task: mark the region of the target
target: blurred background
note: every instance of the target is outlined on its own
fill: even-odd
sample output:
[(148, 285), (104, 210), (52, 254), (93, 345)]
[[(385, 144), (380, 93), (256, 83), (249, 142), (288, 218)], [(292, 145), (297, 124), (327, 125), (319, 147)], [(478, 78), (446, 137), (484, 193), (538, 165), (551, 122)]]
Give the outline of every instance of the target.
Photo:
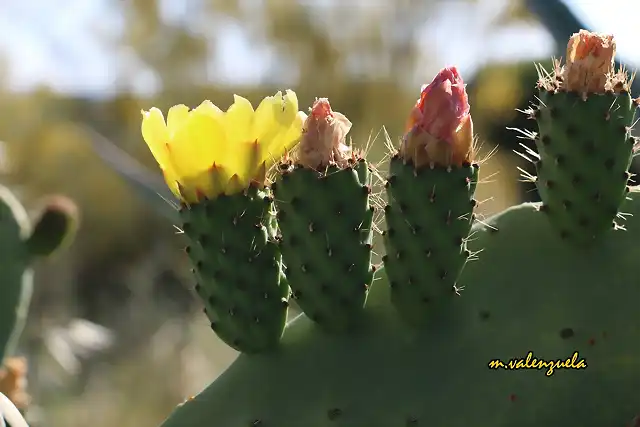
[(194, 295), (181, 240), (172, 225), (170, 208), (155, 192), (164, 188), (154, 161), (140, 135), (140, 110), (183, 103), (194, 107), (206, 98), (226, 109), (236, 92), (255, 103), (279, 89), (294, 88), (304, 109), (317, 97), (329, 97), (334, 109), (347, 115), (354, 124), (351, 134), (355, 146), (374, 140), (369, 157), (374, 163), (385, 156), (383, 125), (394, 142), (399, 139), (406, 116), (418, 97), (421, 84), (429, 82), (441, 67), (456, 64), (468, 85), (475, 127), (482, 144), (482, 157), (495, 150), (482, 169), (483, 183), (477, 191), (482, 216), (537, 197), (530, 183), (520, 182), (518, 167), (531, 171), (530, 165), (513, 152), (523, 140), (506, 127), (534, 128), (518, 111), (531, 103), (536, 76), (533, 62), (549, 63), (552, 56), (563, 56), (568, 36), (582, 28), (616, 34), (619, 59), (633, 70), (640, 59), (636, 29), (640, 7), (632, 0), (578, 0), (105, 0), (1, 0), (0, 31), (0, 182), (12, 188), (29, 208), (45, 193), (62, 193), (76, 200), (83, 216), (76, 243), (50, 261), (37, 264), (36, 291), (20, 352), (29, 358), (29, 391), (33, 399), (29, 414), (33, 426), (66, 427), (157, 426), (176, 404), (211, 382), (237, 355), (214, 337)]

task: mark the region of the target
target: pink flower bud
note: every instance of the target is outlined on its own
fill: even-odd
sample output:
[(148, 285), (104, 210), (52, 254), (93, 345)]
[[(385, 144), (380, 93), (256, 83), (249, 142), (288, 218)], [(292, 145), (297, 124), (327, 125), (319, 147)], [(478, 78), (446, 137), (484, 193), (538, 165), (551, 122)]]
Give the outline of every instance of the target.
[(327, 98), (320, 98), (315, 101), (303, 127), (303, 135), (299, 145), (298, 163), (306, 167), (318, 170), (332, 164), (344, 166), (352, 155), (351, 147), (345, 144), (346, 136), (351, 128), (352, 124), (343, 114), (333, 111)]
[(467, 92), (463, 80), (460, 76), (456, 67), (448, 67), (441, 70), (430, 84), (422, 87), (421, 95), (410, 115), (407, 125), (406, 133), (401, 153), (407, 161), (413, 162), (416, 167), (426, 164), (435, 163), (447, 166), (453, 164), (461, 164), (466, 161), (470, 161), (473, 143), (473, 131)]

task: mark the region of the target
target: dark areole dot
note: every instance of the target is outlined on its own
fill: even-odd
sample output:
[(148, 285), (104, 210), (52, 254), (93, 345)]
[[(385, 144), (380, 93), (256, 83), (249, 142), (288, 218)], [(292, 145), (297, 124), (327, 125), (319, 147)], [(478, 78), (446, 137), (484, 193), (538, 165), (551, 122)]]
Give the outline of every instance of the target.
[(414, 427), (418, 425), (418, 419), (414, 417), (408, 417), (405, 424), (406, 427)]
[(560, 337), (563, 339), (568, 339), (574, 336), (574, 330), (571, 328), (563, 328), (560, 332)]
[(589, 225), (589, 221), (587, 217), (581, 216), (578, 220), (577, 222), (579, 226), (583, 228), (587, 228)]
[(338, 408), (334, 408), (327, 411), (327, 416), (329, 420), (333, 420), (337, 419), (341, 414), (342, 416), (342, 411)]
[(613, 158), (609, 158), (605, 160), (604, 165), (607, 170), (612, 170), (615, 164), (615, 160)]
[(584, 152), (589, 155), (590, 155), (594, 154), (596, 150), (595, 145), (596, 144), (592, 141), (586, 141), (584, 145)]

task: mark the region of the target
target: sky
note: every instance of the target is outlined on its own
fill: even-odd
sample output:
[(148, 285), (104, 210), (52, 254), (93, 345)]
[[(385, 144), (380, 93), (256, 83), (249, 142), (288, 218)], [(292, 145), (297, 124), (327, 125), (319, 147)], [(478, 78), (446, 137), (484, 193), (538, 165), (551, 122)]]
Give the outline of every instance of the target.
[[(123, 50), (112, 52), (94, 36), (101, 34), (112, 34), (122, 28), (122, 19), (110, 6), (113, 0), (2, 0), (3, 10), (0, 16), (0, 49), (9, 59), (9, 76), (5, 85), (16, 91), (31, 90), (35, 85), (45, 84), (60, 92), (87, 96), (106, 94), (113, 90), (114, 69), (142, 69), (133, 52)], [(420, 40), (430, 41), (429, 47), (433, 50), (433, 41), (440, 42), (436, 57), (444, 64), (456, 64), (464, 73), (469, 74), (486, 61), (509, 61), (517, 59), (541, 59), (552, 54), (553, 41), (541, 27), (519, 25), (495, 32), (487, 39), (473, 36), (484, 29), (490, 19), (508, 5), (509, 0), (482, 0), (474, 7), (459, 1), (449, 0), (442, 4), (430, 24), (421, 30)], [(607, 8), (602, 7), (602, 0), (566, 0), (580, 19), (597, 31), (614, 32), (620, 57), (633, 66), (640, 63), (640, 49), (636, 48), (638, 40), (635, 32), (640, 9), (639, 0), (607, 0)], [(255, 50), (249, 43), (238, 26), (221, 23), (219, 29), (225, 36), (220, 37), (217, 48), (222, 61), (212, 58), (211, 78), (230, 84), (252, 83), (261, 79), (273, 59), (268, 52)], [(141, 93), (149, 93), (158, 89), (158, 84), (152, 73), (143, 70), (134, 74), (133, 89)], [(162, 0), (162, 9), (167, 19), (179, 19), (188, 12), (187, 3), (194, 0)], [(457, 37), (450, 37), (451, 28), (456, 28)]]

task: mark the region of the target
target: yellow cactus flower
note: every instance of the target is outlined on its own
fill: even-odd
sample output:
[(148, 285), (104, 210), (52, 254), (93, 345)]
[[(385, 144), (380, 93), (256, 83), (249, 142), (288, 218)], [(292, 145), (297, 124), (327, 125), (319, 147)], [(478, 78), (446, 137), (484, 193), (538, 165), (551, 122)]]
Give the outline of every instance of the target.
[(285, 153), (295, 147), (300, 139), (306, 115), (298, 109), (298, 101), (295, 92), (287, 90), (284, 95), (279, 91), (275, 95), (264, 98), (255, 110), (247, 99), (234, 94), (234, 103), (224, 112), (208, 100), (191, 111), (186, 105), (177, 105), (169, 109), (166, 120), (160, 110), (155, 107), (142, 112), (143, 117), (141, 126), (142, 136), (159, 165), (169, 187), (179, 198), (188, 203), (214, 198), (221, 194), (234, 194), (247, 188), (253, 183), (264, 184), (266, 173)]

